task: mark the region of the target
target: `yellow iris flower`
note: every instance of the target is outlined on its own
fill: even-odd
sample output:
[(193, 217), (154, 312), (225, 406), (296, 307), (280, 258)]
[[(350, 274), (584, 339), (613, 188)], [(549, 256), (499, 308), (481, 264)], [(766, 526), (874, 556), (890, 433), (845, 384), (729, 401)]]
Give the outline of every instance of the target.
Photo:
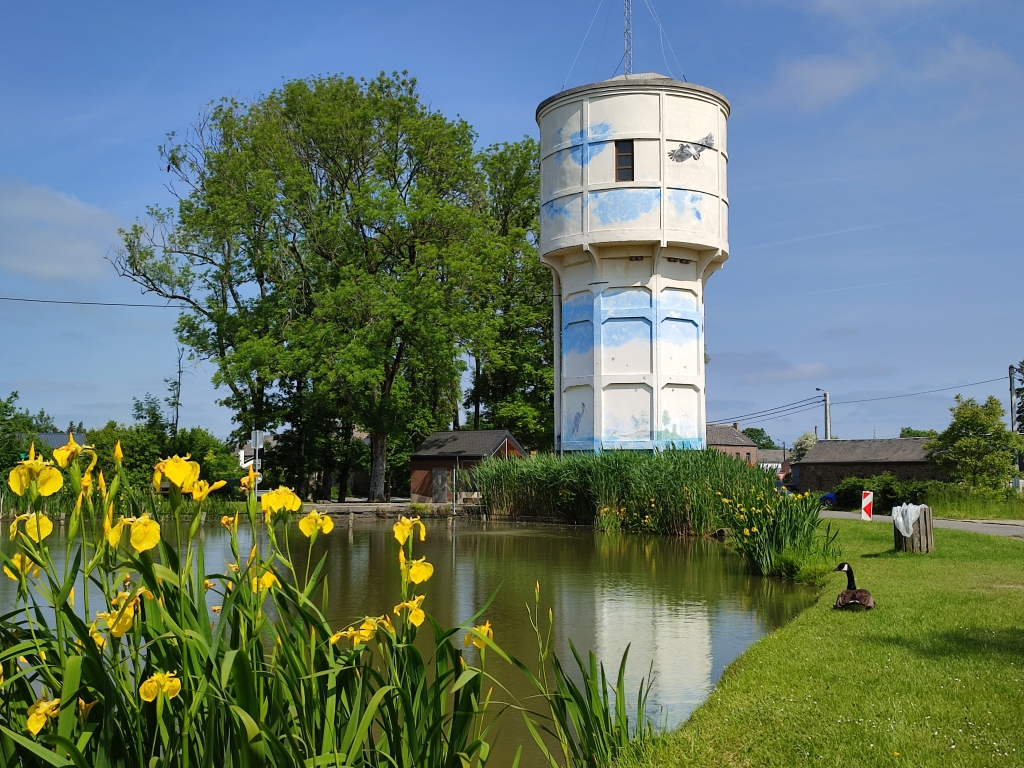
[(53, 462), (45, 461), (40, 457), (36, 457), (33, 443), (30, 447), (29, 458), (19, 463), (9, 472), (8, 485), (17, 496), (23, 496), (30, 486), (32, 481), (36, 482), (39, 495), (44, 497), (52, 495), (61, 489), (64, 480), (60, 471), (52, 466)]
[(207, 481), (201, 480), (197, 480), (192, 487), (192, 497), (194, 501), (199, 502), (204, 500), (210, 493), (219, 489), (227, 484), (225, 480), (218, 480), (211, 485)]
[(334, 523), (331, 517), (325, 514), (313, 510), (307, 515), (299, 520), (298, 526), (301, 532), (308, 538), (313, 536), (316, 532), (321, 531), (325, 534), (329, 534), (334, 529)]
[(250, 463), (247, 476), (240, 478), (240, 489), (247, 493), (254, 488), (256, 480), (256, 474), (254, 466)]
[(191, 493), (193, 484), (199, 479), (200, 465), (194, 461), (190, 461), (190, 453), (184, 457), (174, 456), (158, 463), (154, 469), (153, 482), (154, 488), (159, 491), (162, 478), (164, 477), (184, 493)]
[(133, 601), (118, 609), (111, 612), (97, 612), (96, 619), (104, 621), (106, 623), (111, 635), (116, 638), (120, 638), (130, 630), (134, 623), (135, 611), (135, 602)]
[(123, 462), (123, 452), (120, 441), (118, 440), (115, 445), (113, 453), (113, 457), (116, 463), (119, 465)]
[(97, 483), (100, 493), (103, 498), (106, 498), (107, 494), (107, 488), (105, 480), (101, 469), (98, 475), (98, 479)]
[(68, 441), (64, 446), (54, 449), (53, 454), (55, 460), (59, 467), (65, 468), (81, 454), (84, 446), (79, 445), (73, 438), (73, 434), (69, 431), (68, 436)]
[(5, 565), (3, 568), (3, 573), (13, 580), (19, 580), (19, 574), (38, 577), (41, 569), (24, 553), (17, 553), (10, 559), (18, 573), (14, 572)]
[(390, 621), (385, 615), (377, 618), (366, 616), (358, 628), (354, 626), (333, 634), (330, 639), (330, 643), (337, 643), (340, 639), (345, 638), (349, 639), (353, 646), (363, 643), (369, 642), (374, 636), (379, 627), (390, 628)]
[(408, 580), (415, 584), (420, 584), (430, 579), (434, 570), (433, 564), (427, 563), (425, 557), (410, 561), (408, 565)]
[[(480, 649), (485, 648), (486, 644), (484, 640), (478, 635), (472, 633), (468, 633), (464, 638), (464, 645), (467, 649), (471, 644)], [(493, 630), (488, 619), (485, 623), (472, 628), (488, 639), (493, 640), (494, 634)]]
[(89, 625), (89, 634), (98, 650), (102, 651), (106, 644), (106, 639), (99, 632), (96, 627), (96, 620)]
[(60, 698), (50, 701), (44, 696), (40, 698), (28, 709), (27, 726), (29, 732), (34, 736), (38, 734), (50, 719), (56, 719), (60, 711)]
[(154, 548), (159, 544), (161, 537), (160, 526), (158, 522), (150, 518), (147, 512), (131, 523), (131, 531), (130, 540), (133, 547), (140, 553)]
[(265, 591), (273, 587), (280, 588), (281, 584), (272, 570), (266, 569), (260, 577), (253, 576), (251, 582), (251, 588), (253, 592)]
[(221, 524), (231, 532), (237, 531), (239, 520), (239, 514), (237, 513), (233, 516), (225, 515), (220, 519)]
[(264, 513), (266, 520), (269, 524), (272, 513), (282, 511), (294, 512), (299, 510), (302, 503), (300, 498), (296, 495), (292, 489), (282, 486), (265, 494), (261, 498), (261, 508)]
[(403, 602), (395, 606), (393, 610), (396, 614), (403, 610), (409, 610), (408, 618), (409, 622), (418, 628), (425, 619), (425, 612), (420, 608), (426, 596), (421, 595), (415, 597), (411, 600)]
[(157, 672), (140, 685), (139, 694), (145, 702), (153, 702), (162, 694), (166, 694), (168, 699), (172, 699), (178, 695), (181, 689), (181, 682), (176, 676), (176, 672)]
[(29, 514), (24, 514), (16, 516), (10, 527), (10, 539), (13, 540), (16, 538), (21, 521), (25, 521), (25, 533), (33, 542), (38, 543), (50, 535), (53, 530), (53, 523), (43, 512), (34, 512)]
[(402, 547), (413, 533), (417, 525), (420, 530), (420, 541), (425, 540), (426, 534), (425, 526), (421, 521), (419, 517), (411, 518), (401, 516), (399, 520), (394, 524), (393, 529), (395, 538)]

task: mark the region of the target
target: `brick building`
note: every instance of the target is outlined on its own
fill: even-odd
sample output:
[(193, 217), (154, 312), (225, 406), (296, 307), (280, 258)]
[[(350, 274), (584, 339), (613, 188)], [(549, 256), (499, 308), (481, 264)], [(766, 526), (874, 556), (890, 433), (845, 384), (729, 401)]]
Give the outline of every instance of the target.
[(751, 465), (756, 465), (758, 461), (758, 449), (756, 444), (739, 430), (739, 425), (735, 423), (731, 425), (713, 424), (707, 424), (707, 443), (708, 447), (742, 460)]
[(850, 477), (870, 477), (887, 473), (891, 474), (901, 481), (916, 480), (948, 480), (948, 476), (929, 462), (925, 454), (924, 445), (928, 438), (886, 438), (880, 439), (846, 440), (822, 440), (817, 442), (793, 468), (793, 480), (799, 490), (830, 491), (844, 479)]

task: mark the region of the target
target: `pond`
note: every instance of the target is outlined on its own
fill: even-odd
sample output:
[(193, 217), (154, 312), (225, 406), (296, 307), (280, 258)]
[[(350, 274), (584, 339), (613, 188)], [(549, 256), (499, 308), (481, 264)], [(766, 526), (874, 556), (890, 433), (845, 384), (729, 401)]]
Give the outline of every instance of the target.
[[(424, 585), (425, 609), (445, 627), (467, 621), (493, 596), (485, 615), (495, 629), (495, 643), (536, 669), (536, 640), (528, 620), (527, 603), (532, 605), (535, 582), (540, 581), (545, 631), (547, 607), (553, 609), (555, 650), (566, 666), (574, 666), (568, 643), (570, 637), (582, 654), (593, 648), (614, 680), (623, 650), (631, 643), (626, 679), (632, 699), (642, 678), (654, 670), (649, 712), (661, 727), (679, 725), (706, 697), (727, 665), (759, 638), (784, 624), (816, 599), (813, 589), (749, 574), (738, 557), (716, 540), (600, 533), (588, 528), (537, 524), (458, 522), (452, 529), (442, 520), (427, 520), (427, 541), (415, 543), (415, 557), (425, 556), (435, 567), (434, 577)], [(316, 541), (313, 563), (326, 553), (331, 625), (338, 629), (363, 616), (393, 612), (400, 586), (392, 521), (357, 516), (352, 526), (341, 517), (333, 533)], [(540, 763), (520, 714), (508, 710), (500, 720), (500, 732), (491, 766), (509, 765), (517, 744), (524, 744), (524, 765)], [(209, 571), (223, 572), (232, 558), (227, 530), (209, 525), (202, 532)], [(491, 655), (486, 668), (519, 697), (532, 692), (522, 675)], [(16, 583), (0, 578), (0, 608), (8, 609), (14, 598)], [(305, 558), (297, 553), (307, 542), (297, 534), (292, 541), (297, 568), (304, 568)], [(15, 545), (2, 536), (2, 550), (10, 554)], [(62, 549), (53, 536), (49, 541), (54, 557)]]

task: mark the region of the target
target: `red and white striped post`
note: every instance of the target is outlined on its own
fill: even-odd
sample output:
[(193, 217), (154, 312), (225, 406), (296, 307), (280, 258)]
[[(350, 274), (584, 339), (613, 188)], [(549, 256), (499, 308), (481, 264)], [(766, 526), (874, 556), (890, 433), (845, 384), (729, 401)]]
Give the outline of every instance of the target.
[(861, 520), (870, 521), (872, 520), (873, 505), (873, 491), (862, 491), (862, 497)]

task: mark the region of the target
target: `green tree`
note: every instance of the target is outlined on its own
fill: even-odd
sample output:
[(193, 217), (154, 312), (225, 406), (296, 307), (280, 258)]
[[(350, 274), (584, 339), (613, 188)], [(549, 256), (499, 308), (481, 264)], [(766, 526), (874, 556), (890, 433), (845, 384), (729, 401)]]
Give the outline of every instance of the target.
[(922, 437), (933, 438), (937, 436), (938, 432), (930, 429), (922, 430), (909, 427), (902, 427), (899, 436), (901, 438), (920, 438)]
[[(449, 120), (421, 103), (414, 79), (382, 75), (368, 82), (334, 76), (290, 83), (253, 104), (222, 101), (181, 144), (172, 136), (162, 151), (169, 168), (184, 184), (176, 211), (150, 211), (150, 221), (124, 232), (124, 246), (117, 259), (119, 271), (149, 291), (187, 306), (178, 323), (178, 337), (198, 356), (216, 362), (215, 383), (230, 390), (222, 402), (235, 412), (239, 436), (255, 427), (282, 425), (295, 432), (299, 445), (310, 444), (298, 404), (314, 393), (318, 407), (334, 412), (315, 421), (322, 426), (350, 417), (371, 435), (371, 499), (384, 498), (388, 438), (406, 434), (411, 416), (436, 428), (450, 423), (459, 399), (460, 346), (468, 329), (466, 290), (483, 277), (478, 265), (491, 234), (482, 223), (483, 192), (471, 128), (462, 120)], [(319, 451), (326, 462), (335, 452)]]
[(27, 451), (34, 436), (40, 433), (58, 431), (53, 419), (42, 408), (36, 415), (16, 405), (20, 394), (14, 390), (6, 399), (0, 400), (0, 469), (6, 470), (14, 466), (21, 458), (21, 454)]
[(763, 428), (748, 427), (742, 430), (743, 434), (756, 443), (759, 449), (779, 449), (779, 447)]
[(954, 481), (974, 488), (1003, 489), (1015, 473), (1014, 453), (1024, 448), (1024, 439), (1007, 428), (1004, 422), (1005, 412), (998, 398), (991, 396), (981, 405), (973, 398), (965, 399), (956, 394), (955, 405), (950, 408), (952, 416), (949, 426), (925, 444), (927, 455), (936, 465), (947, 472)]
[(792, 464), (801, 461), (806, 454), (816, 443), (817, 439), (813, 432), (806, 432), (799, 436), (794, 442), (788, 457)]
[(479, 322), (472, 345), (473, 376), (465, 401), (473, 428), (508, 428), (526, 447), (542, 449), (554, 445), (553, 402), (552, 274), (541, 265), (536, 247), (539, 237), (539, 147), (533, 139), (526, 138), (519, 142), (494, 145), (483, 152), (480, 162), (486, 181), (489, 226), (494, 234), (484, 266), (486, 278), (481, 283), (482, 293), (471, 298)]

